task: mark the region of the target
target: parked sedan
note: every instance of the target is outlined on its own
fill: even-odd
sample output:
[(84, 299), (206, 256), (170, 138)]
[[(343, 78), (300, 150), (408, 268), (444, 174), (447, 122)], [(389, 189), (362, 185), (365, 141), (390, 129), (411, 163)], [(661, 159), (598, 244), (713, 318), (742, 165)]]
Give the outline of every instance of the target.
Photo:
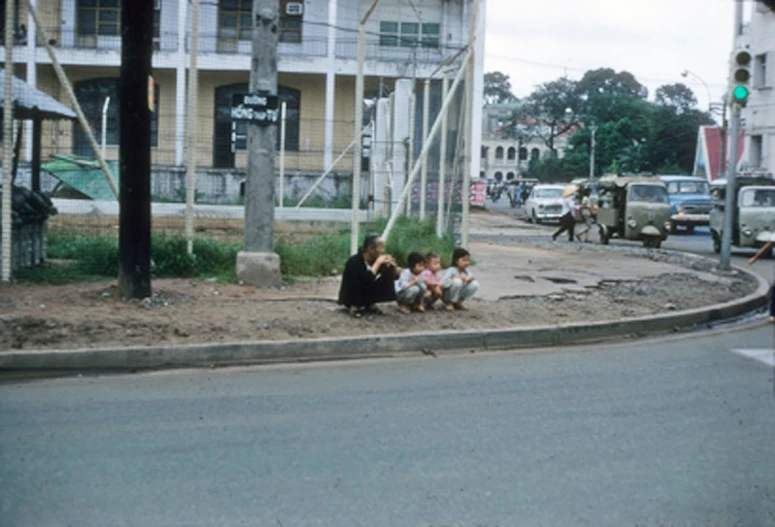
[(528, 198), (525, 203), (525, 209), (526, 219), (533, 223), (540, 223), (547, 220), (558, 221), (561, 215), (562, 209), (562, 205), (561, 201), (565, 185), (538, 184), (534, 186)]

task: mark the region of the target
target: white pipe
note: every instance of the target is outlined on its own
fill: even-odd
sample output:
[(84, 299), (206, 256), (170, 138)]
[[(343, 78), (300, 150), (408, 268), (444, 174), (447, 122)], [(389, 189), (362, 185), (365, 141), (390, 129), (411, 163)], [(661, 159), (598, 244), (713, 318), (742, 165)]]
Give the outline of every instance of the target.
[[(437, 212), (436, 233), (438, 237), (442, 236), (444, 228), (444, 204), (445, 182), (446, 159), (447, 143), (448, 121), (448, 114), (445, 112), (442, 117), (440, 144), (439, 178), (438, 181), (438, 205)], [(449, 76), (447, 71), (445, 70), (442, 83), (442, 100), (446, 100), (448, 96), (449, 86)]]
[(330, 166), (333, 155), (334, 143), (334, 122), (335, 106), (336, 80), (336, 61), (335, 57), (336, 37), (336, 31), (338, 12), (338, 0), (328, 0), (328, 18), (327, 53), (329, 65), (329, 70), (326, 74), (326, 89), (325, 112), (324, 137), (324, 148), (323, 167)]
[(11, 281), (12, 247), (12, 220), (11, 216), (12, 196), (12, 173), (13, 137), (13, 102), (12, 89), (14, 62), (13, 55), (13, 35), (14, 1), (6, 1), (5, 10), (5, 46), (4, 85), (3, 148), (2, 223), (2, 263), (1, 267), (2, 281), (7, 283)]
[(188, 254), (193, 254), (194, 212), (196, 168), (196, 135), (198, 128), (197, 122), (198, 78), (198, 44), (199, 22), (199, 0), (191, 0), (190, 60), (190, 66), (188, 82), (188, 113), (187, 150), (188, 163), (187, 163), (185, 228)]
[(178, 0), (178, 41), (176, 71), (176, 97), (175, 110), (176, 114), (175, 129), (175, 143), (174, 162), (175, 166), (182, 166), (184, 162), (184, 154), (186, 135), (185, 121), (186, 119), (186, 52), (187, 8), (188, 1)]
[[(426, 156), (422, 159), (420, 193), (420, 209), (419, 214), (421, 220), (424, 220), (426, 215), (426, 193), (428, 166), (428, 156)], [(430, 79), (426, 79), (424, 83), (424, 90), (422, 132), (424, 143), (428, 141), (429, 113), (430, 97)]]
[[(32, 88), (37, 88), (36, 44), (37, 41), (35, 24), (30, 14), (27, 15), (27, 48), (26, 81)], [(25, 159), (31, 162), (33, 154), (33, 121), (29, 119), (26, 123), (25, 152)], [(31, 3), (36, 4), (36, 0), (30, 0)]]
[(283, 209), (284, 203), (284, 185), (285, 163), (286, 126), (286, 119), (287, 103), (282, 101), (281, 108), (280, 142), (279, 163), (279, 207)]
[(104, 101), (102, 112), (101, 142), (101, 153), (103, 158), (107, 157), (106, 156), (106, 141), (107, 119), (107, 113), (111, 97), (107, 96)]
[[(407, 167), (409, 169), (413, 168), (415, 164), (414, 155), (415, 131), (416, 121), (415, 114), (416, 116), (416, 98), (415, 87), (416, 83), (414, 79), (412, 81), (412, 90), (410, 98), (409, 132), (409, 142), (407, 155), (408, 159)], [(407, 200), (406, 207), (406, 214), (411, 216), (411, 200)], [(405, 183), (408, 184), (408, 175)]]

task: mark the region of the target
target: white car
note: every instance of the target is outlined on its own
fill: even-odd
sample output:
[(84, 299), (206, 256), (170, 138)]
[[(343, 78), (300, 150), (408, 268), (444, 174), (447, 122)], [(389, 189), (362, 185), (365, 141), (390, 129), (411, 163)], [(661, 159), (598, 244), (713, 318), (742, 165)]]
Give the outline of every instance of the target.
[(527, 220), (533, 223), (539, 223), (547, 220), (554, 221), (558, 221), (562, 212), (562, 200), (564, 185), (541, 184), (534, 186), (525, 204), (524, 208)]

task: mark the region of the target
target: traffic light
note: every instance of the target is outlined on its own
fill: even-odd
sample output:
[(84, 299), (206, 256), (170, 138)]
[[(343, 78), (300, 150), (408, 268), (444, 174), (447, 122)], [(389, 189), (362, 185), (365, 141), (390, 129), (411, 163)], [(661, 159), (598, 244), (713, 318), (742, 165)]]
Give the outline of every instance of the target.
[(750, 69), (752, 56), (747, 50), (741, 50), (735, 53), (732, 77), (733, 84), (732, 89), (732, 101), (742, 106), (745, 106), (750, 92), (749, 88), (751, 73)]

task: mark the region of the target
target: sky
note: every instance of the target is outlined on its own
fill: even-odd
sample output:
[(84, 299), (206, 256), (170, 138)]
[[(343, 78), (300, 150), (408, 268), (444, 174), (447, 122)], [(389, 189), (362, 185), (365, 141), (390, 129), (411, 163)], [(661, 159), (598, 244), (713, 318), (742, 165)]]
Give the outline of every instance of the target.
[[(520, 98), (529, 95), (536, 85), (554, 80), (565, 75), (578, 81), (587, 70), (605, 67), (628, 71), (649, 89), (649, 99), (653, 100), (656, 89), (662, 85), (682, 82), (694, 91), (700, 109), (707, 110), (710, 96), (713, 102), (720, 102), (726, 87), (729, 59), (733, 42), (734, 0), (484, 0), (486, 11), (485, 72), (499, 71), (509, 76), (513, 94)], [(686, 70), (692, 72), (684, 78), (680, 74)]]

